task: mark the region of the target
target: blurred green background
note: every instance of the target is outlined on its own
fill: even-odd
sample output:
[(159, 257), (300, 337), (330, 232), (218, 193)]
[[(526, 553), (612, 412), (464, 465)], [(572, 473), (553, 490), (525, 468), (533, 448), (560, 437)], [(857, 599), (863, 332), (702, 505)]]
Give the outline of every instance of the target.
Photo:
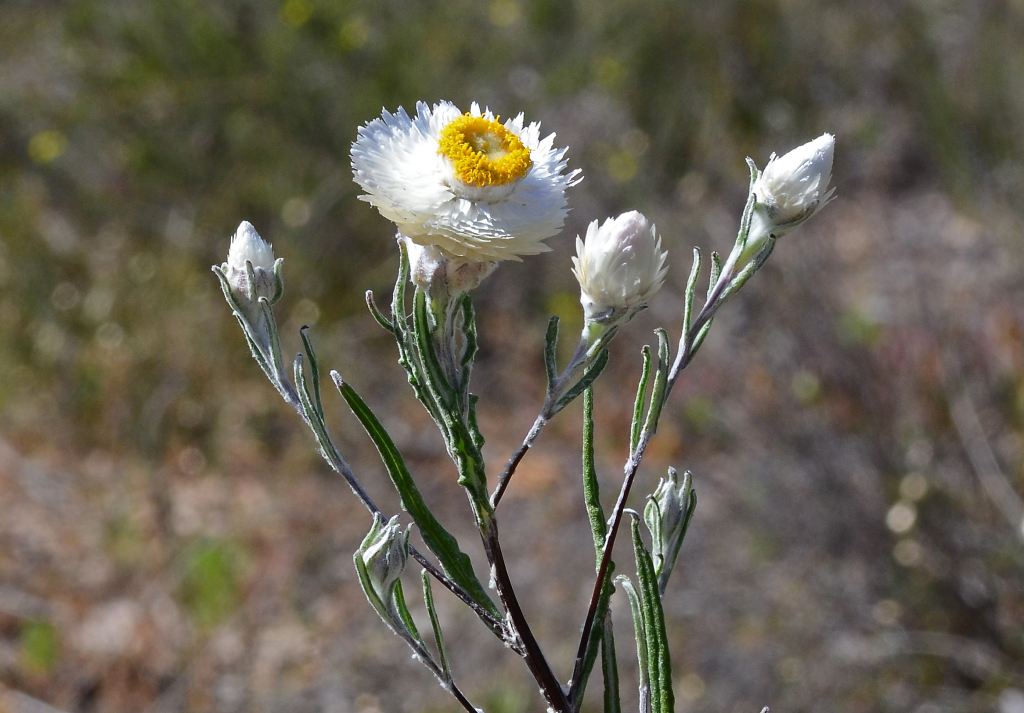
[[(636, 508), (667, 464), (693, 469), (701, 501), (666, 603), (681, 711), (1024, 711), (1024, 476), (1024, 245), (1024, 4), (1018, 0), (837, 0), (380, 2), (123, 0), (60, 2), (7, 1), (0, 34), (0, 710), (39, 711), (40, 700), (66, 711), (441, 711), (454, 706), (363, 602), (349, 559), (370, 521), (315, 453), (312, 442), (254, 365), (208, 266), (222, 261), (237, 222), (250, 219), (285, 260), (286, 296), (277, 309), (290, 352), (306, 322), (325, 366), (339, 369), (375, 407), (405, 452), (428, 499), (474, 552), (476, 537), (440, 441), (408, 394), (389, 339), (364, 313), (363, 290), (388, 290), (396, 258), (392, 226), (357, 198), (347, 156), (358, 126), (389, 110), (443, 99), (540, 121), (586, 178), (568, 194), (572, 213), (552, 253), (501, 267), (477, 292), (482, 348), (475, 377), (491, 472), (501, 466), (531, 423), (542, 398), (541, 332), (550, 312), (575, 329), (582, 320), (568, 258), (587, 222), (635, 207), (658, 223), (673, 265), (665, 291), (616, 341), (611, 370), (598, 388), (599, 453), (607, 497), (617, 487), (641, 345), (660, 324), (676, 336), (690, 248), (728, 249), (746, 194), (746, 155), (760, 163), (828, 130), (836, 135), (835, 203), (779, 246), (765, 270), (718, 317), (711, 337), (676, 391), (634, 497)], [(556, 671), (567, 677), (593, 573), (586, 517), (579, 494), (579, 405), (556, 420), (516, 477), (501, 513), (511, 571)], [(454, 603), (438, 597), (460, 684), (489, 713), (526, 713), (543, 707), (522, 666)], [(338, 399), (329, 396), (330, 417), (347, 456), (376, 498), (397, 509), (375, 455)], [(616, 608), (625, 698), (636, 705), (628, 613)]]

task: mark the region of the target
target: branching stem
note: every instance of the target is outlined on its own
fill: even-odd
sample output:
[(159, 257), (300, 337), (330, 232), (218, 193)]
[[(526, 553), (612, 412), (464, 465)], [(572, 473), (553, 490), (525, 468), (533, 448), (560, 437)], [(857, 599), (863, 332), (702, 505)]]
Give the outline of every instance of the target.
[[(610, 566), (612, 552), (630, 491), (642, 458), (654, 433), (646, 424), (635, 447), (624, 467), (624, 479), (611, 518), (594, 588), (577, 651), (574, 672), (581, 671), (586, 654), (590, 646), (601, 595)], [(716, 283), (711, 289), (700, 313), (681, 337), (678, 352), (667, 381), (666, 400), (679, 374), (690, 362), (694, 353), (694, 344), (697, 338), (721, 305), (721, 297), (732, 278), (739, 255), (739, 250), (733, 250), (722, 270)], [(570, 699), (576, 703), (574, 694), (581, 682), (576, 679), (579, 675), (574, 673), (573, 688), (570, 692)]]
[(499, 541), (496, 521), (492, 518), (481, 524), (481, 533), (487, 558), (493, 569), (495, 586), (502, 604), (507, 612), (512, 633), (520, 640), (523, 650), (522, 654), (527, 666), (537, 682), (549, 708), (557, 713), (574, 713), (565, 692), (547, 661), (528, 623), (517, 598), (508, 573)]
[(535, 421), (527, 436), (508, 462), (504, 471), (500, 477), (491, 498), (491, 508), (496, 508), (502, 497), (512, 476), (515, 472), (520, 462), (526, 454), (548, 421), (541, 413)]
[[(484, 607), (474, 600), (470, 594), (443, 573), (436, 565), (414, 546), (410, 544), (409, 552), (425, 570), (447, 589), (473, 610), (492, 632), (503, 639), (504, 625), (497, 619)], [(345, 460), (331, 443), (330, 447), (321, 449), (321, 454), (332, 470), (342, 476), (362, 505), (372, 514), (377, 514), (387, 520), (386, 515), (365, 490)], [(294, 408), (305, 423), (312, 428), (295, 388), (286, 379), (282, 379), (282, 396)]]

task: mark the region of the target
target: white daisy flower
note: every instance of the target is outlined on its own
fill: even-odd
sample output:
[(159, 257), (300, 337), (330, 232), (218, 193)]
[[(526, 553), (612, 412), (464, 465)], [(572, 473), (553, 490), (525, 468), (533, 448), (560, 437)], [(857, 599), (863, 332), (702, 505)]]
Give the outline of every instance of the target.
[(421, 246), (436, 246), (448, 257), (469, 261), (489, 262), (514, 259), (551, 250), (542, 241), (560, 231), (567, 213), (565, 189), (581, 180), (579, 169), (566, 173), (565, 149), (553, 148), (553, 134), (541, 139), (539, 123), (524, 124), (522, 115), (503, 123), (475, 103), (465, 115), (449, 101), (429, 107), (421, 101), (413, 118), (401, 108), (394, 114), (384, 110), (382, 116), (361, 127), (351, 155), (355, 181), (367, 192), (362, 198), (397, 225), (400, 233)]
[(581, 287), (581, 302), (584, 308), (586, 320), (628, 319), (646, 304), (661, 287), (668, 269), (666, 262), (667, 253), (661, 250), (661, 239), (644, 215), (636, 211), (630, 211), (600, 224), (595, 220), (589, 225), (585, 241), (577, 236), (577, 256), (573, 257), (573, 272)]

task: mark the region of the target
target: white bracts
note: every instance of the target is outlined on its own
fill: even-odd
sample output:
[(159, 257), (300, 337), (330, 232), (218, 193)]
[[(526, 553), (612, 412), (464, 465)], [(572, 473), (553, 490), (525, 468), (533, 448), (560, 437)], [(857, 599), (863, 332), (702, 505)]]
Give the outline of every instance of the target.
[[(224, 273), (235, 297), (242, 305), (256, 305), (260, 297), (264, 297), (272, 304), (278, 299), (280, 290), (278, 279), (275, 273), (275, 259), (271, 245), (264, 241), (252, 225), (246, 221), (242, 221), (231, 240), (227, 261), (222, 267)], [(250, 278), (247, 263), (251, 264), (254, 291), (250, 289)]]
[(780, 157), (773, 155), (755, 182), (753, 189), (757, 203), (752, 217), (747, 246), (748, 253), (760, 247), (769, 237), (778, 238), (794, 229), (820, 210), (831, 200), (835, 188), (829, 190), (834, 152), (834, 137), (826, 132), (820, 137), (797, 148)]
[(661, 241), (654, 226), (638, 211), (630, 211), (599, 225), (597, 220), (589, 225), (585, 239), (577, 238), (577, 256), (573, 257), (573, 272), (581, 286), (581, 301), (587, 322), (612, 320), (622, 324), (645, 305), (661, 287), (668, 269), (666, 263), (667, 253), (661, 250)]

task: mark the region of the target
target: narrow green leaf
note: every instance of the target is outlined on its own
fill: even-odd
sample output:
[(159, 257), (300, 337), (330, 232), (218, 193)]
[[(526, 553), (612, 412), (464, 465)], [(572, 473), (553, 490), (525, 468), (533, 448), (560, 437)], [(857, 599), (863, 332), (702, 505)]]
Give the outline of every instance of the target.
[(427, 390), (422, 367), (416, 357), (414, 346), (409, 338), (409, 323), (405, 295), (410, 270), (407, 249), (403, 243), (399, 242), (400, 257), (398, 273), (393, 291), (391, 308), (392, 318), (390, 322), (399, 353), (399, 363), (405, 370), (410, 384), (417, 398), (424, 406), (433, 419), (443, 431), (441, 414), (432, 394)]
[(457, 540), (436, 519), (425, 503), (394, 442), (370, 409), (350, 385), (345, 382), (334, 372), (335, 383), (351, 409), (375, 444), (390, 477), (401, 498), (402, 506), (412, 517), (420, 531), (424, 542), (435, 555), (445, 573), (491, 613), (500, 618), (501, 614), (489, 597), (474, 572), (469, 557), (460, 550)]
[(394, 597), (396, 610), (401, 622), (412, 637), (420, 646), (425, 652), (426, 650), (422, 638), (409, 611), (405, 599), (402, 584), (400, 581), (395, 584), (395, 593)]
[[(600, 501), (600, 492), (595, 465), (593, 445), (594, 440), (593, 395), (592, 386), (583, 391), (584, 422), (583, 437), (583, 466), (584, 496), (594, 542), (596, 561), (596, 570), (600, 572), (600, 565), (607, 535), (607, 524), (604, 510)], [(572, 692), (575, 701), (582, 699), (603, 638), (602, 627), (605, 622), (611, 597), (614, 592), (612, 577), (614, 570), (614, 562), (610, 562), (605, 582), (599, 597), (595, 615), (595, 622), (578, 676), (579, 681), (573, 681)]]
[(600, 352), (593, 364), (584, 374), (579, 381), (564, 394), (556, 403), (553, 409), (553, 414), (558, 413), (594, 383), (608, 363), (609, 355), (607, 347)]
[(464, 339), (463, 354), (461, 359), (462, 375), (462, 398), (467, 409), (469, 400), (468, 393), (471, 374), (478, 346), (474, 304), (468, 291), (462, 298), (463, 323), (462, 330)]
[(294, 376), (301, 406), (307, 422), (312, 430), (323, 457), (331, 464), (337, 460), (329, 454), (337, 454), (337, 450), (328, 432), (321, 411), (315, 406), (308, 386), (308, 382), (306, 378), (304, 361), (301, 354), (297, 354), (294, 363)]
[(249, 329), (246, 322), (240, 313), (236, 311), (234, 313), (242, 329), (251, 352), (251, 354), (265, 374), (274, 386), (280, 390), (276, 377), (269, 364), (250, 334)]
[(649, 668), (649, 648), (640, 598), (632, 583), (627, 576), (621, 575), (614, 580), (625, 592), (630, 605), (634, 626), (634, 631), (637, 647), (639, 678), (639, 687), (640, 713), (651, 713), (651, 680)]
[[(269, 365), (267, 372), (268, 376), (275, 387), (287, 399), (285, 385), (281, 382), (284, 374), (283, 365), (278, 327), (269, 302), (266, 298), (260, 297), (257, 302), (265, 320), (269, 345), (269, 354), (263, 355)], [(248, 331), (252, 328), (247, 319), (242, 319), (244, 328)], [(252, 332), (251, 337), (255, 343), (256, 333)]]
[(647, 386), (651, 370), (651, 351), (649, 345), (644, 345), (642, 351), (643, 365), (635, 399), (630, 439), (630, 453), (635, 452), (640, 436), (643, 418), (643, 412), (647, 394)]
[(321, 392), (318, 363), (311, 343), (306, 333), (309, 327), (304, 324), (299, 330), (301, 339), (303, 343), (305, 351), (309, 360), (310, 374), (310, 379), (312, 386), (312, 402), (321, 421), (324, 422), (324, 414), (321, 397)]
[(730, 298), (741, 289), (754, 273), (761, 267), (771, 254), (775, 246), (776, 242), (775, 238), (769, 237), (765, 245), (757, 255), (745, 265), (741, 271), (729, 284), (722, 294), (720, 301), (723, 303)]
[(707, 297), (708, 295), (709, 298), (721, 274), (722, 264), (719, 254), (716, 252), (711, 252), (711, 265)]
[(693, 359), (706, 337), (714, 320), (709, 319), (704, 325), (695, 337), (690, 351), (688, 355), (688, 363)]
[(487, 491), (486, 474), (482, 455), (475, 444), (479, 439), (472, 433), (464, 415), (458, 407), (457, 395), (445, 376), (437, 356), (431, 335), (424, 291), (418, 288), (414, 297), (414, 334), (421, 368), (420, 376), (436, 406), (436, 411), (439, 417), (438, 424), (446, 441), (446, 446), (459, 471), (459, 484), (467, 489), (476, 507), (489, 512), (491, 508)]
[(742, 253), (746, 246), (753, 214), (756, 204), (756, 196), (754, 192), (754, 186), (758, 177), (759, 172), (753, 160), (748, 157), (747, 162), (750, 173), (750, 180), (748, 192), (748, 198), (743, 211), (739, 229), (733, 250), (738, 255)]
[(651, 434), (656, 433), (659, 418), (667, 396), (667, 380), (672, 365), (667, 332), (662, 327), (655, 330), (659, 341), (658, 354), (658, 364), (655, 375), (650, 404), (644, 426), (644, 430)]
[(414, 394), (440, 429), (444, 432), (443, 420), (433, 397), (424, 386), (424, 380), (422, 376), (422, 370), (411, 347), (404, 341), (407, 334), (397, 327), (396, 332), (396, 343), (399, 354), (399, 364), (406, 370), (408, 382), (413, 390)]
[(701, 250), (697, 247), (693, 247), (693, 261), (685, 292), (685, 296), (683, 322), (683, 334), (688, 333), (693, 314), (693, 305), (697, 282), (702, 264)]
[(403, 242), (399, 241), (400, 256), (398, 274), (393, 293), (391, 309), (392, 317), (391, 322), (395, 331), (396, 336), (400, 341), (404, 341), (404, 335), (408, 330), (408, 323), (405, 298), (406, 283), (408, 282), (410, 269), (407, 250)]
[(431, 335), (424, 291), (418, 288), (414, 297), (414, 332), (419, 360), (422, 367), (420, 372), (422, 380), (435, 404), (439, 419), (438, 424), (444, 437), (448, 451), (455, 462), (459, 472), (459, 484), (466, 488), (477, 507), (490, 508), (482, 455), (474, 445), (476, 440), (458, 407), (457, 396), (446, 378), (436, 353)]
[(619, 689), (619, 681), (612, 623), (611, 611), (607, 610), (604, 618), (601, 643), (602, 669), (604, 688), (604, 713), (621, 713), (621, 707)]
[(674, 698), (672, 686), (670, 654), (662, 606), (658, 588), (658, 583), (652, 559), (643, 542), (638, 518), (633, 518), (631, 522), (632, 536), (637, 567), (638, 582), (640, 589), (640, 603), (646, 636), (651, 689), (651, 713), (674, 713)]
[(574, 700), (579, 701), (583, 699), (588, 681), (596, 661), (604, 635), (603, 627), (610, 622), (610, 600), (615, 591), (612, 582), (612, 574), (614, 570), (614, 563), (611, 563), (605, 582), (601, 592), (595, 614), (595, 620), (579, 677), (579, 682), (573, 684)]
[(244, 266), (246, 274), (246, 291), (247, 297), (250, 302), (256, 301), (258, 299), (257, 295), (258, 295), (256, 287), (257, 283), (255, 275), (254, 267), (251, 261), (245, 260)]
[(274, 263), (273, 270), (275, 277), (275, 291), (270, 300), (270, 304), (273, 305), (279, 301), (283, 295), (284, 288), (283, 285), (283, 268), (284, 258), (277, 258)]
[(557, 365), (557, 345), (559, 329), (559, 316), (552, 316), (549, 321), (545, 336), (544, 358), (547, 378), (548, 392), (550, 393), (558, 376)]
[(429, 616), (439, 657), (439, 662), (443, 673), (448, 680), (452, 679), (449, 661), (438, 617), (436, 611), (433, 598), (430, 576), (426, 570), (421, 570), (424, 603)]
[(455, 406), (455, 394), (445, 375), (435, 350), (431, 333), (425, 292), (417, 288), (414, 298), (414, 331), (419, 361), (423, 368), (421, 374), (429, 392), (433, 397), (442, 416), (452, 417), (452, 412)]
[(595, 466), (594, 445), (593, 391), (591, 386), (584, 391), (583, 409), (584, 413), (582, 466), (583, 474), (584, 497), (592, 532), (596, 555), (596, 565), (599, 570), (607, 533), (607, 523), (605, 513), (600, 501), (600, 490)]
[(394, 326), (391, 321), (387, 319), (379, 309), (376, 304), (371, 290), (367, 290), (365, 294), (365, 298), (367, 306), (371, 314), (378, 324), (391, 333), (395, 332)]
[(476, 406), (479, 399), (478, 395), (469, 393), (468, 423), (471, 433), (472, 440), (475, 447), (478, 451), (482, 450), (485, 443), (484, 437), (478, 425), (476, 413)]

